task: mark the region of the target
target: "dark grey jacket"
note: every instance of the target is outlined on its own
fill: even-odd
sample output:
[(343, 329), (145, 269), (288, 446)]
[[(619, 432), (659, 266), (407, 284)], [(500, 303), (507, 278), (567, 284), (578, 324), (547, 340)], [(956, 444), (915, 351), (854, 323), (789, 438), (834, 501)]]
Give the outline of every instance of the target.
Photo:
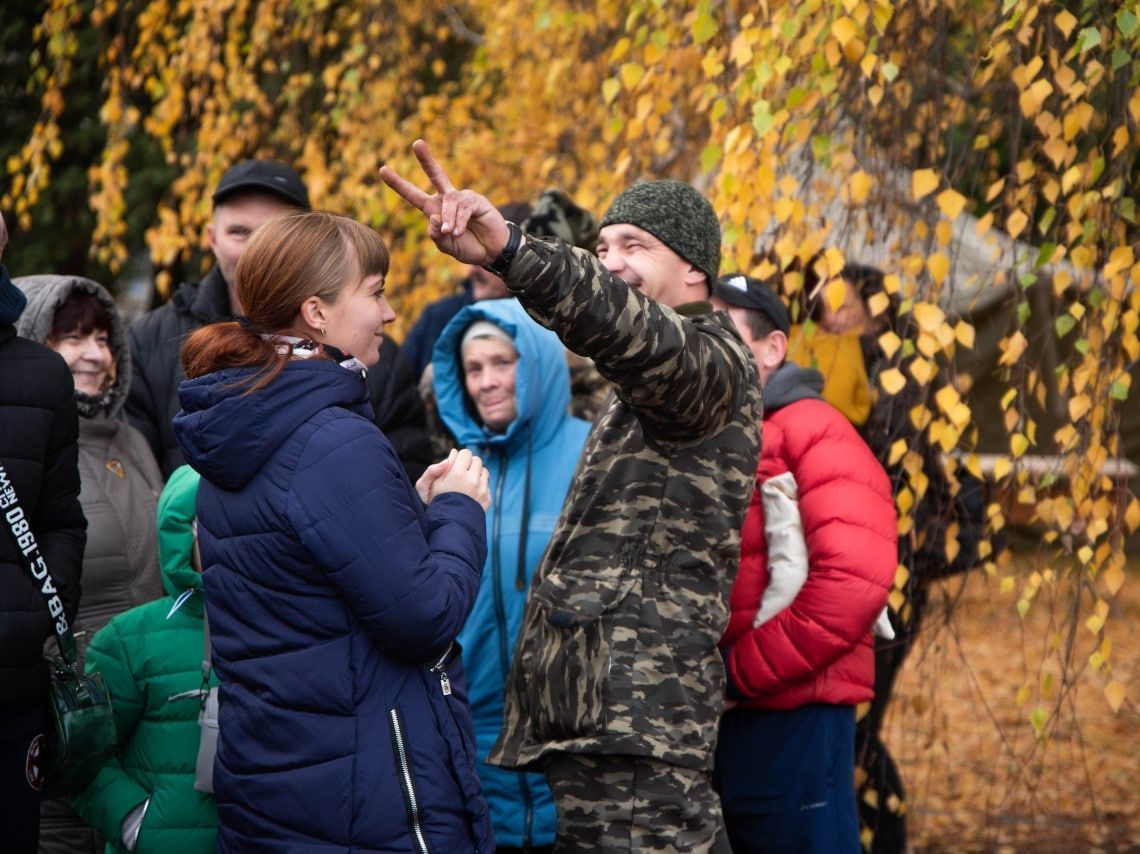
[[(203, 325), (228, 319), (233, 313), (226, 283), (215, 266), (200, 283), (182, 285), (169, 302), (153, 310), (133, 324), (128, 331), (133, 369), (130, 393), (126, 403), (126, 412), (132, 423), (147, 439), (165, 477), (186, 461), (174, 438), (172, 422), (179, 410), (178, 387), (185, 378), (180, 359), (180, 348), (188, 334)], [(416, 378), (393, 340), (385, 338), (377, 365), (368, 372), (369, 395), (375, 415), (374, 420), (395, 448), (413, 483), (432, 460), (423, 405), (416, 388)]]

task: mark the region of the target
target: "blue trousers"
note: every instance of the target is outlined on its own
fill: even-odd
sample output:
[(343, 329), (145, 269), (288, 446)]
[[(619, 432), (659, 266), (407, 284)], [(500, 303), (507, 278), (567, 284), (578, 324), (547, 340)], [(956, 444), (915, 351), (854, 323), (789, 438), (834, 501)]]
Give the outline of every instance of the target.
[(855, 708), (849, 706), (811, 705), (785, 711), (731, 709), (721, 718), (712, 785), (720, 795), (728, 837), (735, 854), (759, 852), (861, 852), (854, 783)]

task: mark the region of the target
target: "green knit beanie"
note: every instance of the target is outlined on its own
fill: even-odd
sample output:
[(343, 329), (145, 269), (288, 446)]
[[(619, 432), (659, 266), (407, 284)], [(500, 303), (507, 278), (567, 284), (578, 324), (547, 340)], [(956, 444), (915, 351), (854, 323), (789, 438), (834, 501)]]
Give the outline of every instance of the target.
[(717, 277), (720, 257), (721, 233), (719, 223), (711, 204), (689, 184), (672, 180), (659, 180), (634, 184), (619, 195), (602, 218), (600, 227), (616, 224), (630, 224), (651, 233), (681, 257), (706, 274), (710, 288)]

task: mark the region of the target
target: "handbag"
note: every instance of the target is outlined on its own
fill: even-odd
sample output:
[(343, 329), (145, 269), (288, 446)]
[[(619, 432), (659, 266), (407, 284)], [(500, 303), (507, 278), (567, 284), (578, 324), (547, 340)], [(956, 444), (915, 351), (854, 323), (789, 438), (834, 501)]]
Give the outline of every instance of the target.
[(39, 548), (29, 522), (4, 467), (0, 463), (0, 510), (32, 577), (48, 608), (59, 651), (59, 657), (47, 657), (49, 672), (49, 706), (51, 722), (47, 728), (42, 766), (45, 798), (66, 797), (78, 794), (90, 784), (106, 762), (117, 750), (116, 730), (110, 699), (102, 675), (96, 672), (85, 674), (79, 672), (75, 640), (57, 588)]
[(218, 739), (218, 713), (219, 707), (218, 686), (210, 687), (209, 680), (212, 669), (211, 650), (208, 618), (204, 613), (203, 620), (204, 654), (202, 665), (203, 682), (201, 692), (201, 703), (198, 720), (200, 731), (199, 749), (197, 754), (195, 767), (194, 790), (213, 795), (213, 771)]

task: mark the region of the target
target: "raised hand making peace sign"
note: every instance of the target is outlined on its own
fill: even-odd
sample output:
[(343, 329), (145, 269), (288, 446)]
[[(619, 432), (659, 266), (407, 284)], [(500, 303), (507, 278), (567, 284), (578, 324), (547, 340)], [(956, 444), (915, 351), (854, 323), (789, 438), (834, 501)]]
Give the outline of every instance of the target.
[(410, 204), (423, 212), (429, 219), (429, 236), (441, 251), (465, 263), (485, 265), (495, 260), (508, 242), (509, 233), (506, 221), (498, 211), (485, 197), (470, 190), (456, 190), (443, 168), (423, 140), (415, 140), (412, 150), (435, 191), (430, 195), (386, 165), (379, 170), (382, 180)]

